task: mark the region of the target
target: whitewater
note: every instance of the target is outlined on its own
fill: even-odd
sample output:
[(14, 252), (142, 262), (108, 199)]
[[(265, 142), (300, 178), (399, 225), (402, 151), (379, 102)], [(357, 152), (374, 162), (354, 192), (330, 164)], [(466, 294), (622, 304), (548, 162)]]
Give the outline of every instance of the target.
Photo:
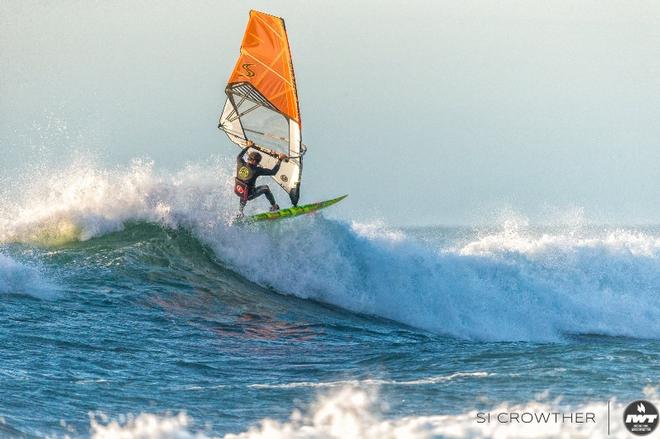
[[(531, 225), (517, 214), (485, 227), (394, 228), (382, 221), (358, 222), (317, 215), (272, 223), (241, 226), (232, 223), (238, 202), (230, 190), (232, 164), (219, 158), (169, 171), (145, 159), (109, 169), (83, 157), (64, 168), (42, 167), (0, 184), (0, 385), (6, 397), (0, 403), (0, 436), (101, 437), (524, 437), (607, 437), (605, 418), (608, 400), (617, 417), (609, 426), (614, 437), (628, 434), (618, 418), (628, 401), (657, 397), (660, 365), (660, 227), (593, 226), (581, 221), (542, 226)], [(477, 410), (553, 410), (571, 408), (590, 409), (599, 416), (596, 425), (481, 425), (474, 422)]]

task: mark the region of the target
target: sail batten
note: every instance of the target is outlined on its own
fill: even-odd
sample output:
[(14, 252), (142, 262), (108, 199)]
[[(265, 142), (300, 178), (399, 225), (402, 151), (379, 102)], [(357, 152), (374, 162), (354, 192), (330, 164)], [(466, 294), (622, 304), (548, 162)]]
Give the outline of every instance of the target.
[(281, 18), (252, 10), (242, 42), (239, 57), (228, 81), (225, 91), (227, 98), (220, 120), (219, 128), (225, 131), (231, 141), (243, 148), (248, 140), (252, 140), (260, 151), (273, 154), (263, 156), (261, 166), (268, 167), (274, 166), (277, 160), (274, 156), (276, 152), (283, 152), (291, 158), (283, 162), (277, 174), (272, 177), (289, 195), (294, 206), (298, 202), (302, 172), (302, 159), (305, 149), (301, 142), (301, 121), (294, 73), (289, 44), (284, 22)]

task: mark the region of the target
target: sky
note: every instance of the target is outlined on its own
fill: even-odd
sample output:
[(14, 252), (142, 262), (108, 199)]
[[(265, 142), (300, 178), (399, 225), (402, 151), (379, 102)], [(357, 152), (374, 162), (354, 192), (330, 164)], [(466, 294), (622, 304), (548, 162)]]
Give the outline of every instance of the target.
[(296, 74), (305, 143), (309, 149), (305, 159), (301, 202), (317, 201), (348, 193), (351, 197), (333, 209), (334, 215), (353, 221), (380, 219), (391, 225), (451, 225), (488, 224), (513, 211), (533, 223), (554, 223), (577, 217), (586, 222), (613, 224), (660, 224), (660, 1), (511, 1), (236, 1), (29, 1), (0, 0), (0, 173), (8, 177), (37, 162), (59, 167), (84, 152), (107, 166), (125, 166), (135, 157), (150, 157), (160, 169), (175, 169), (216, 156), (233, 157), (239, 150), (215, 127), (224, 101), (224, 87), (235, 62), (250, 8), (285, 18)]

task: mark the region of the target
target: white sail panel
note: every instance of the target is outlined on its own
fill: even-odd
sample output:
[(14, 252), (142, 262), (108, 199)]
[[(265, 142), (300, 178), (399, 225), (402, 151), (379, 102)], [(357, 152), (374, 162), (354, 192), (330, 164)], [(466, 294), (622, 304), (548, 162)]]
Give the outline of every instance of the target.
[(219, 123), (218, 127), (224, 131), (231, 141), (242, 147), (245, 146), (246, 139), (238, 116), (229, 98), (227, 99)]
[(232, 142), (243, 148), (247, 140), (251, 140), (255, 145), (254, 149), (262, 153), (263, 157), (260, 166), (267, 168), (273, 167), (277, 162), (277, 154), (282, 152), (290, 158), (281, 164), (279, 171), (272, 178), (289, 194), (292, 204), (297, 205), (300, 187), (302, 170), (302, 159), (305, 149), (301, 142), (301, 133), (300, 126), (297, 122), (286, 117), (278, 111), (256, 90), (249, 84), (242, 83), (237, 85), (228, 85), (226, 91), (228, 98), (222, 113), (220, 120), (219, 128), (226, 132)]

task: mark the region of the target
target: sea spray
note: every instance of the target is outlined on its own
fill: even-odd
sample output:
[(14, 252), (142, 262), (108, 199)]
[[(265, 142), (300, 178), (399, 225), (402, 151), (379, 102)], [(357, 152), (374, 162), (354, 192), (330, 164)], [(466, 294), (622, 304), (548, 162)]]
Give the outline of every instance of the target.
[(17, 261), (5, 255), (0, 254), (0, 294), (23, 294), (45, 299), (53, 299), (57, 294), (54, 285), (49, 281), (44, 278), (37, 268)]
[(69, 167), (35, 175), (33, 179), (28, 179), (24, 186), (15, 188), (15, 192), (0, 208), (0, 242), (20, 242), (44, 245), (58, 245), (78, 240), (85, 240), (119, 230), (129, 221), (148, 221), (169, 227), (190, 226), (201, 224), (226, 222), (227, 204), (229, 197), (225, 190), (229, 178), (221, 161), (206, 165), (189, 165), (177, 173), (171, 174), (155, 172), (153, 161), (134, 159), (127, 168), (106, 169), (88, 162), (88, 159), (80, 159)]

